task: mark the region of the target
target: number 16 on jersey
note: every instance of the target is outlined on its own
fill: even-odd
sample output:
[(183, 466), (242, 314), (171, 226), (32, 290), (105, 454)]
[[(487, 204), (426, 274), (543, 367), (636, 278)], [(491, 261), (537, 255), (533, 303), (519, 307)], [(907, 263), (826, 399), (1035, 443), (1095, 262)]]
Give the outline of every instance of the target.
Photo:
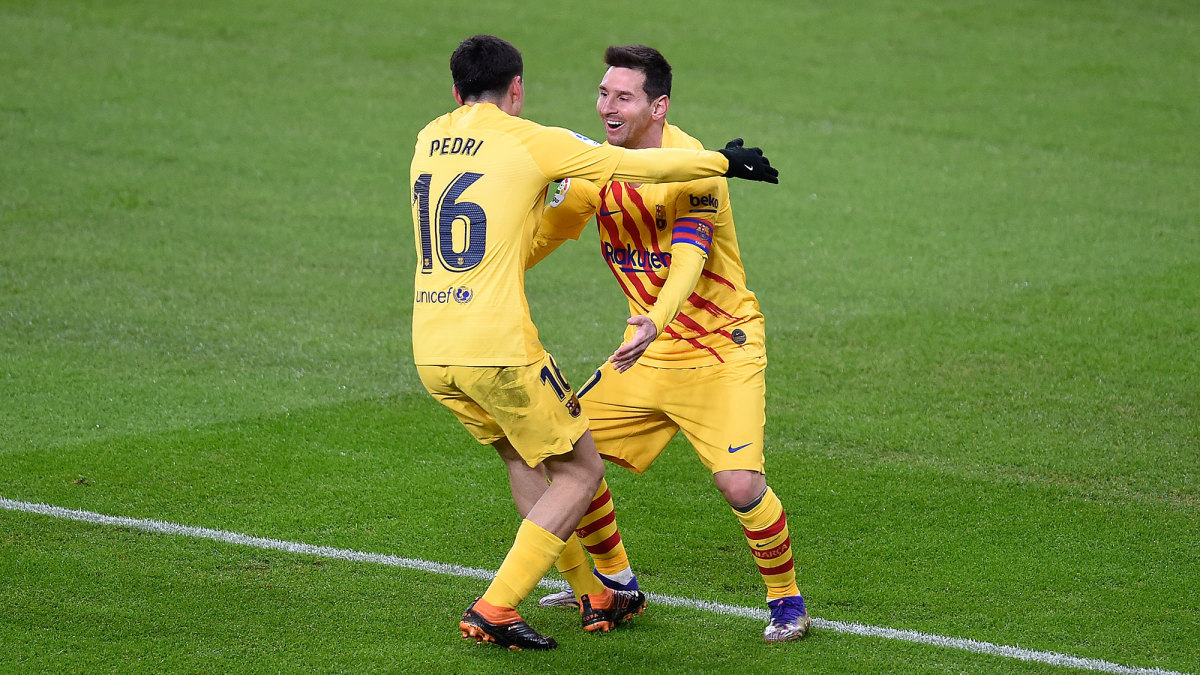
[[(478, 172), (464, 172), (457, 175), (444, 190), (431, 211), (432, 174), (421, 174), (414, 183), (413, 192), (418, 209), (418, 225), (421, 255), (421, 273), (430, 274), (433, 270), (433, 256), (435, 249), (441, 267), (451, 272), (461, 273), (473, 269), (483, 260), (486, 243), (487, 217), (481, 206), (475, 203), (458, 199), (468, 188), (483, 176)], [(436, 233), (432, 226), (433, 221), (437, 223)], [(456, 225), (461, 234), (456, 238)], [(461, 243), (457, 248), (456, 239)]]

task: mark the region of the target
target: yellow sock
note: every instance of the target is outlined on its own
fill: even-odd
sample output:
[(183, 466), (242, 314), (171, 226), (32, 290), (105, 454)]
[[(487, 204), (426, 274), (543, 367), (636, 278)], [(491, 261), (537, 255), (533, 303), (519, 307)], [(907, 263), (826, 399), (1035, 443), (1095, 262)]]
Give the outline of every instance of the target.
[(556, 569), (565, 576), (571, 570), (583, 565), (588, 562), (586, 555), (577, 537), (574, 533), (566, 540), (564, 549), (556, 563)]
[(571, 586), (577, 598), (581, 600), (583, 595), (603, 592), (603, 584), (591, 573), (592, 569), (582, 546), (577, 536), (573, 533), (567, 541), (563, 552), (556, 564), (558, 570)]
[(780, 501), (769, 487), (758, 502), (745, 511), (732, 509), (742, 525), (749, 546), (767, 588), (768, 600), (800, 594), (797, 585), (786, 515)]
[(615, 513), (610, 493), (606, 481), (602, 480), (596, 493), (576, 532), (584, 547), (592, 557), (597, 570), (605, 574), (613, 575), (621, 572), (630, 566), (628, 557), (615, 521)]
[(559, 558), (565, 547), (565, 542), (526, 518), (522, 523), (512, 546), (483, 597), (486, 602), (496, 607), (515, 609), (528, 595)]

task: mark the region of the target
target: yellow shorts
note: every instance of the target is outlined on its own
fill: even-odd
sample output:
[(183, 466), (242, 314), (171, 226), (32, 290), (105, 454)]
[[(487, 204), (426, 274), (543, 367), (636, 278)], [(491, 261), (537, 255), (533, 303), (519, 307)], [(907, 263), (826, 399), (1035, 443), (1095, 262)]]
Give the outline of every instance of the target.
[(546, 354), (540, 361), (524, 366), (487, 367), (418, 365), (417, 370), (422, 382), (433, 397), (447, 407), (481, 444), (490, 444), (506, 437), (526, 462), (533, 468), (548, 457), (568, 453), (588, 429), (588, 422), (573, 391), (550, 356)]
[(677, 431), (681, 430), (692, 445), (702, 463), (714, 473), (727, 470), (748, 470), (764, 472), (765, 380), (765, 357), (696, 368), (663, 368), (635, 365), (623, 374), (606, 365), (596, 372), (578, 393), (600, 455), (640, 474), (648, 469)]

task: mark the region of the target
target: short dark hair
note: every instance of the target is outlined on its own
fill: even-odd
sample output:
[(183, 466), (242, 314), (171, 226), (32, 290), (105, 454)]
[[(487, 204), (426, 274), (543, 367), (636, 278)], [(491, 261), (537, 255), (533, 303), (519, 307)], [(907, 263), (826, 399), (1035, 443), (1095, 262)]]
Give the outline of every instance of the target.
[(503, 96), (514, 77), (523, 75), (523, 63), (520, 51), (509, 42), (493, 35), (479, 34), (463, 40), (450, 57), (450, 67), (454, 85), (463, 100), (477, 99), (485, 95)]
[(651, 47), (643, 45), (626, 45), (624, 46), (609, 46), (605, 53), (605, 62), (608, 66), (638, 70), (645, 74), (644, 90), (650, 99), (654, 100), (663, 95), (671, 96), (672, 76), (671, 66), (659, 51)]

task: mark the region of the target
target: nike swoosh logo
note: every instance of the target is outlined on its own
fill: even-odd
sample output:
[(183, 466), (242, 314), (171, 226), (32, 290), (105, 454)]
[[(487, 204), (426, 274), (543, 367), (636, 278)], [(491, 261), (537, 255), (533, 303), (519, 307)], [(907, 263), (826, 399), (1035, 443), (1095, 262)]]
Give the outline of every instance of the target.
[(764, 548), (770, 545), (768, 542), (768, 544), (764, 544), (756, 543), (755, 546), (757, 548)]
[(619, 210), (609, 211), (600, 210), (598, 215), (605, 216), (611, 216), (619, 213)]
[(743, 164), (743, 165), (747, 171), (752, 172), (754, 169), (751, 165)]
[(729, 453), (735, 453), (742, 449), (749, 446), (754, 443), (748, 443), (743, 445), (735, 447), (731, 446), (727, 448)]

